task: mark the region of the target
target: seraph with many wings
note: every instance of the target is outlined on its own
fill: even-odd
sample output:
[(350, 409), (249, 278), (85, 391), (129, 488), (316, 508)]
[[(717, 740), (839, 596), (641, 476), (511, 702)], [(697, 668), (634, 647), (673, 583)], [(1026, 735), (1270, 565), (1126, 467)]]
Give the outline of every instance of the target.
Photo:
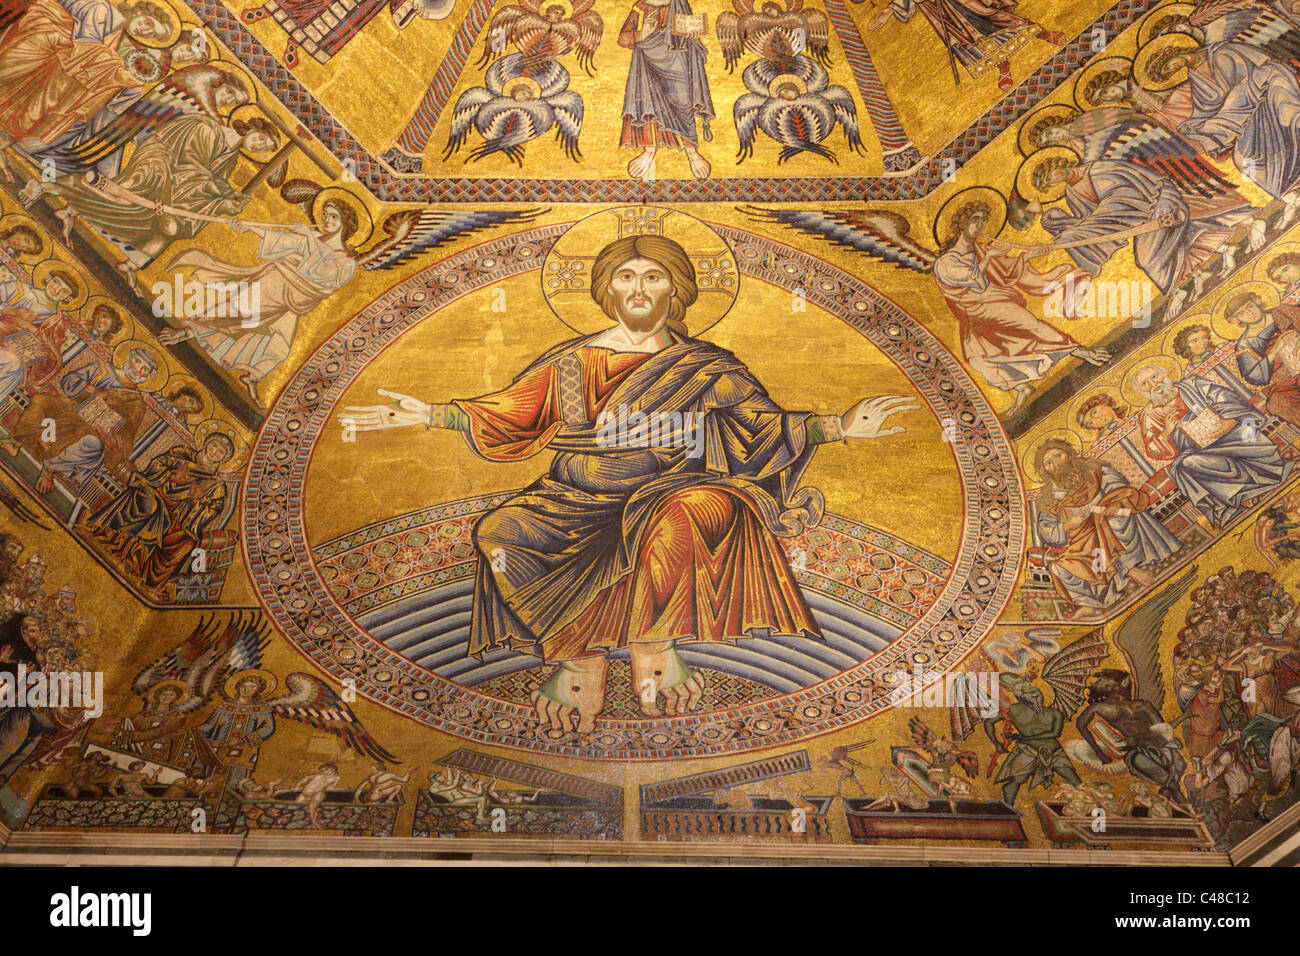
[(512, 54), (493, 64), (486, 73), (483, 86), (469, 88), (458, 98), (454, 106), (444, 160), (459, 151), (475, 129), (484, 141), (469, 153), (466, 161), (476, 161), (499, 152), (518, 165), (522, 165), (525, 145), (554, 128), (556, 139), (567, 156), (576, 163), (581, 157), (578, 143), (584, 114), (584, 102), (577, 92), (568, 89), (569, 74), (559, 63), (551, 62), (535, 68), (530, 74), (524, 69), (522, 54)]
[(594, 55), (600, 43), (604, 28), (603, 20), (594, 10), (594, 0), (577, 0), (572, 5), (566, 0), (523, 0), (499, 9), (488, 26), (479, 66), (487, 65), (513, 45), (522, 55), (524, 74), (530, 75), (573, 50), (579, 65), (588, 75), (593, 75)]
[(791, 72), (790, 67), (798, 56), (805, 52), (823, 65), (829, 65), (829, 20), (823, 11), (803, 8), (803, 0), (787, 0), (784, 4), (775, 0), (762, 0), (759, 9), (755, 10), (756, 0), (732, 0), (735, 12), (725, 11), (718, 16), (716, 30), (727, 70), (732, 73), (744, 49), (780, 67), (779, 72)]
[[(503, 223), (513, 221), (528, 222), (546, 210), (531, 208), (520, 210), (497, 210), (463, 209), (450, 210), (408, 209), (391, 214), (384, 221), (381, 228), (384, 235), (367, 248), (357, 253), (357, 266), (368, 270), (382, 270), (392, 268), (452, 239)], [(285, 182), (280, 189), (281, 196), (287, 201), (301, 206), (314, 224), (313, 212), (316, 196), (325, 188), (307, 179), (293, 179)]]

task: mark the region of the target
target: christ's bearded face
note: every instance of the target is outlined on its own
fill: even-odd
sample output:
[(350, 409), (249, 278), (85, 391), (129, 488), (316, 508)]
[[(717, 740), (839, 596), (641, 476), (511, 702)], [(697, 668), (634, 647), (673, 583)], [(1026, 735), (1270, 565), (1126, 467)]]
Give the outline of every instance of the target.
[(651, 332), (666, 319), (674, 288), (667, 269), (653, 260), (635, 258), (625, 262), (616, 269), (611, 280), (611, 289), (614, 294), (614, 304), (619, 321), (628, 329), (635, 332)]

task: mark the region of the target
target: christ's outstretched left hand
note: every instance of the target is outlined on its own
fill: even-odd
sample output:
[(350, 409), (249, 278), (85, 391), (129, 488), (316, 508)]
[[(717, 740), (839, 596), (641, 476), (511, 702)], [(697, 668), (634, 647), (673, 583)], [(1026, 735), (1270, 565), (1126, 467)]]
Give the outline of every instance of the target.
[(863, 399), (841, 416), (842, 433), (846, 438), (873, 439), (905, 432), (904, 426), (883, 427), (888, 418), (896, 413), (919, 408), (919, 404), (909, 397), (886, 395)]

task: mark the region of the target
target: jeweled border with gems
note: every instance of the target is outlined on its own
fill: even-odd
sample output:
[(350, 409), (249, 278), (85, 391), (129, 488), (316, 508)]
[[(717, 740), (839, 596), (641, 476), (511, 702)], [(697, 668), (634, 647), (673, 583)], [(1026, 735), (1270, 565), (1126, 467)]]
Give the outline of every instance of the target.
[(950, 446), (958, 463), (965, 509), (962, 541), (949, 578), (938, 598), (906, 633), (871, 659), (820, 684), (746, 707), (673, 718), (599, 721), (593, 734), (551, 736), (527, 707), (500, 701), (454, 684), (415, 665), (363, 631), (333, 599), (316, 569), (306, 536), (303, 509), (308, 464), (317, 441), (333, 419), (336, 404), (367, 364), (408, 330), (465, 294), (541, 267), (547, 251), (569, 223), (536, 228), (466, 249), (391, 289), (335, 333), (298, 370), (273, 407), (250, 455), (243, 510), (243, 549), (259, 598), (288, 639), (336, 679), (354, 678), (359, 693), (439, 731), (487, 744), (592, 759), (653, 760), (721, 755), (780, 745), (854, 724), (889, 708), (887, 673), (918, 664), (945, 671), (957, 663), (990, 631), (1010, 596), (1024, 551), (1024, 501), (1011, 444), (992, 410), (962, 365), (924, 326), (860, 280), (832, 264), (775, 241), (732, 228), (715, 226), (731, 243), (743, 274), (790, 290), (805, 289), (807, 299), (854, 326), (901, 368), (939, 419), (952, 419), (958, 436)]

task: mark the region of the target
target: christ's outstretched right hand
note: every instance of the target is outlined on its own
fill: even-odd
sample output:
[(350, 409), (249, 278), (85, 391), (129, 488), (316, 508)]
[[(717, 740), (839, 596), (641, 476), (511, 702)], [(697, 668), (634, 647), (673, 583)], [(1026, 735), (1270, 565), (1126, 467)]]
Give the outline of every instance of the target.
[(413, 397), (384, 389), (377, 389), (378, 394), (396, 400), (390, 404), (365, 406), (346, 406), (340, 420), (346, 429), (349, 424), (357, 431), (377, 430), (430, 424), (431, 406)]

